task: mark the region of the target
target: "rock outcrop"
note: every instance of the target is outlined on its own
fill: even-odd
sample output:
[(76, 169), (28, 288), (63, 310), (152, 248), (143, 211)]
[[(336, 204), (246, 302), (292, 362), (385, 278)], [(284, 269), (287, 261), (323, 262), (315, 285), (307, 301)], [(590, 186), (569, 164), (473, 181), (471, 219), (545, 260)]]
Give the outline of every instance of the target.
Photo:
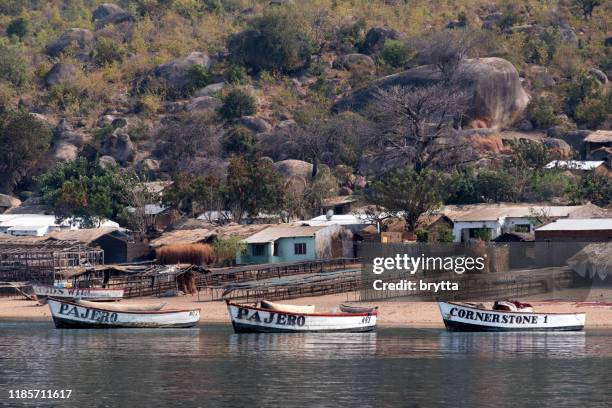
[(116, 161), (123, 165), (129, 164), (133, 159), (135, 155), (135, 147), (128, 134), (121, 132), (115, 132), (107, 137), (107, 138), (104, 142), (102, 149), (102, 154), (113, 157)]
[(374, 73), (376, 70), (375, 64), (373, 59), (367, 55), (355, 53), (349, 54), (338, 57), (334, 62), (334, 68), (339, 69), (343, 69), (351, 71), (358, 71), (363, 72)]
[(122, 8), (114, 4), (106, 3), (102, 4), (95, 9), (92, 14), (92, 21), (98, 29), (108, 24), (117, 24), (130, 21), (133, 21), (133, 16), (128, 12)]
[[(511, 63), (501, 58), (481, 58), (462, 61), (456, 73), (454, 83), (466, 91), (470, 98), (469, 105), (471, 109), (467, 114), (469, 119), (490, 128), (502, 128), (512, 123), (523, 112), (529, 101), (529, 97), (523, 88), (517, 71)], [(372, 100), (377, 89), (388, 89), (394, 86), (409, 87), (420, 87), (438, 83), (442, 80), (440, 72), (433, 65), (424, 65), (396, 74), (378, 79), (366, 87), (352, 92), (340, 100), (334, 107), (335, 111), (352, 110), (359, 111), (366, 107)]]
[(53, 57), (57, 56), (68, 49), (69, 47), (74, 51), (76, 59), (84, 60), (89, 59), (89, 53), (94, 42), (94, 36), (92, 32), (86, 29), (78, 28), (73, 28), (66, 31), (57, 39), (47, 44), (46, 49), (47, 54)]
[(56, 63), (51, 69), (45, 76), (44, 80), (46, 87), (51, 87), (60, 84), (73, 81), (76, 77), (77, 72), (77, 68), (73, 65), (68, 63)]
[(389, 39), (396, 40), (404, 37), (403, 34), (393, 29), (384, 27), (374, 27), (368, 31), (362, 44), (360, 48), (362, 53), (370, 55), (374, 55), (379, 54), (383, 50), (385, 41)]
[(164, 85), (175, 91), (181, 91), (191, 86), (192, 82), (192, 76), (191, 71), (195, 65), (200, 65), (205, 68), (209, 68), (211, 63), (209, 56), (202, 52), (192, 52), (184, 57), (178, 58), (157, 66), (149, 76), (143, 82), (141, 86), (148, 87), (148, 85), (157, 81), (162, 81)]

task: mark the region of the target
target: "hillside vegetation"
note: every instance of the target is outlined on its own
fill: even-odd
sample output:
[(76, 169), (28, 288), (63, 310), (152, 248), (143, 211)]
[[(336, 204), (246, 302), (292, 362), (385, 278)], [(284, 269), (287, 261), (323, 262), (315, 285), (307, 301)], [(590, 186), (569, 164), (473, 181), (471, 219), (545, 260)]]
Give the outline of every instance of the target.
[(423, 208), (442, 202), (529, 201), (593, 202), (609, 206), (612, 194), (610, 179), (596, 174), (579, 175), (543, 168), (550, 159), (581, 158), (580, 141), (589, 130), (612, 129), (612, 99), (608, 78), (612, 72), (612, 2), (604, 0), (475, 0), (471, 1), (367, 0), (262, 1), (256, 0), (118, 0), (113, 3), (91, 0), (0, 0), (0, 192), (26, 199), (34, 193), (63, 214), (91, 205), (83, 214), (97, 213), (90, 199), (103, 202), (103, 215), (120, 216), (117, 192), (90, 191), (99, 181), (79, 182), (79, 175), (146, 181), (175, 180), (166, 202), (189, 215), (212, 209), (229, 209), (237, 219), (260, 212), (280, 212), (285, 219), (318, 214), (325, 197), (358, 194), (378, 205), (399, 176), (437, 189)]

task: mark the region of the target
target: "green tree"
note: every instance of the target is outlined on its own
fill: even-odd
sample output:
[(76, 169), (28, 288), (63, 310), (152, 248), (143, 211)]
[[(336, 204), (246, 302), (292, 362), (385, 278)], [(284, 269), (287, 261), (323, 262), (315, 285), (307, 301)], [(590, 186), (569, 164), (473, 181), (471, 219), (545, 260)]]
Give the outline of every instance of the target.
[(426, 169), (418, 172), (411, 166), (406, 166), (383, 175), (379, 180), (373, 182), (370, 194), (370, 201), (391, 215), (404, 217), (411, 232), (415, 230), (416, 225), (419, 216), (429, 210), (433, 209), (442, 203), (443, 196), (442, 192), (443, 182), (439, 173)]
[(27, 81), (28, 77), (27, 63), (20, 50), (14, 47), (9, 47), (0, 45), (0, 78), (12, 83), (14, 86), (21, 86)]
[(180, 173), (174, 178), (172, 186), (167, 189), (164, 194), (163, 199), (164, 204), (177, 209), (186, 214), (193, 216), (205, 211), (222, 211), (221, 180), (213, 175), (201, 176), (194, 176), (188, 173)]
[(255, 157), (250, 158), (235, 156), (230, 159), (227, 174), (227, 181), (223, 189), (223, 195), (226, 207), (231, 211), (234, 222), (239, 222), (246, 215), (256, 215), (260, 212), (276, 212), (283, 207), (284, 195), (282, 178), (269, 161)]
[(29, 25), (27, 20), (21, 16), (10, 21), (6, 29), (6, 33), (8, 37), (15, 36), (21, 39), (27, 35), (29, 29)]
[(392, 67), (396, 68), (403, 67), (413, 55), (412, 51), (404, 41), (394, 40), (389, 40), (389, 39), (385, 41), (384, 46), (381, 57), (385, 63)]
[(575, 3), (582, 11), (584, 19), (587, 20), (591, 18), (594, 10), (597, 7), (603, 4), (603, 0), (574, 0)]
[(582, 177), (575, 183), (570, 185), (566, 193), (568, 198), (574, 203), (583, 203), (588, 201), (600, 206), (608, 206), (612, 204), (612, 179), (604, 175), (593, 172), (589, 172)]
[(540, 98), (535, 98), (530, 101), (526, 111), (527, 117), (536, 128), (541, 129), (547, 129), (560, 123), (559, 120), (555, 113), (555, 109), (552, 103), (546, 98), (538, 97)]
[(223, 99), (223, 105), (218, 109), (221, 116), (226, 119), (232, 119), (244, 116), (252, 115), (256, 113), (256, 102), (254, 97), (247, 91), (240, 88), (233, 88)]
[(238, 237), (234, 237), (222, 238), (217, 237), (213, 242), (213, 248), (218, 261), (227, 266), (234, 264), (237, 255), (244, 254), (246, 250), (246, 244), (243, 240)]
[(265, 10), (263, 15), (255, 17), (249, 21), (247, 29), (230, 37), (227, 44), (231, 62), (242, 64), (256, 72), (263, 70), (286, 72), (292, 72), (306, 67), (309, 63), (313, 48), (312, 41), (299, 14), (293, 9), (284, 7)]
[(479, 172), (476, 182), (478, 193), (482, 200), (494, 202), (511, 201), (515, 201), (516, 194), (513, 177), (509, 174), (504, 172), (489, 170)]
[(114, 167), (102, 167), (98, 161), (89, 161), (84, 158), (80, 158), (72, 162), (61, 162), (53, 169), (38, 178), (38, 183), (43, 202), (51, 207), (59, 220), (74, 217), (81, 220), (85, 227), (96, 227), (104, 219), (118, 219), (127, 217), (127, 206), (131, 205), (128, 198), (135, 189), (137, 179), (134, 174)]
[(237, 126), (232, 128), (226, 133), (222, 139), (221, 144), (224, 151), (228, 156), (233, 154), (238, 155), (251, 155), (257, 150), (256, 142), (251, 131), (243, 126)]
[(35, 167), (38, 161), (48, 151), (52, 135), (52, 131), (48, 124), (37, 119), (25, 112), (11, 113), (9, 112), (0, 117), (0, 188), (7, 190), (13, 187), (30, 171)]

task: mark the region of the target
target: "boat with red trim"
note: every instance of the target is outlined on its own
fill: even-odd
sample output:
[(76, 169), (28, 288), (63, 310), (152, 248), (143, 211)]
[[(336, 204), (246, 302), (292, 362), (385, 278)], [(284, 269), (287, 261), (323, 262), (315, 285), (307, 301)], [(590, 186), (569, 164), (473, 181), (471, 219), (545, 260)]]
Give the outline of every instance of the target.
[[(367, 332), (375, 330), (378, 314), (377, 308), (359, 308), (351, 306), (349, 311), (345, 311), (341, 307), (339, 313), (320, 313), (313, 311), (303, 312), (299, 311), (302, 306), (275, 304), (270, 308), (270, 302), (263, 301), (258, 304), (240, 304), (226, 301), (229, 315), (235, 332), (240, 333), (254, 332), (277, 333), (335, 332)], [(346, 310), (348, 307), (343, 305)]]
[(104, 304), (97, 305), (91, 302), (70, 301), (61, 299), (49, 298), (48, 303), (56, 328), (186, 328), (195, 326), (200, 320), (200, 309), (168, 310), (135, 310), (131, 307), (124, 306), (125, 311), (115, 305), (107, 308)]

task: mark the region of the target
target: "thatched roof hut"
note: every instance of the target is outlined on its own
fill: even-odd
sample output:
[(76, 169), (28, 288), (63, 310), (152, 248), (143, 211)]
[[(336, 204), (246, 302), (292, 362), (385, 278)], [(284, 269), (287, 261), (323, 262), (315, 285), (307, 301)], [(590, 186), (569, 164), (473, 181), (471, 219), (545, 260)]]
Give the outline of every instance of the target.
[(593, 277), (597, 276), (602, 280), (606, 279), (607, 276), (612, 276), (612, 242), (605, 243), (594, 243), (588, 245), (567, 261), (570, 268), (583, 277), (593, 278)]

